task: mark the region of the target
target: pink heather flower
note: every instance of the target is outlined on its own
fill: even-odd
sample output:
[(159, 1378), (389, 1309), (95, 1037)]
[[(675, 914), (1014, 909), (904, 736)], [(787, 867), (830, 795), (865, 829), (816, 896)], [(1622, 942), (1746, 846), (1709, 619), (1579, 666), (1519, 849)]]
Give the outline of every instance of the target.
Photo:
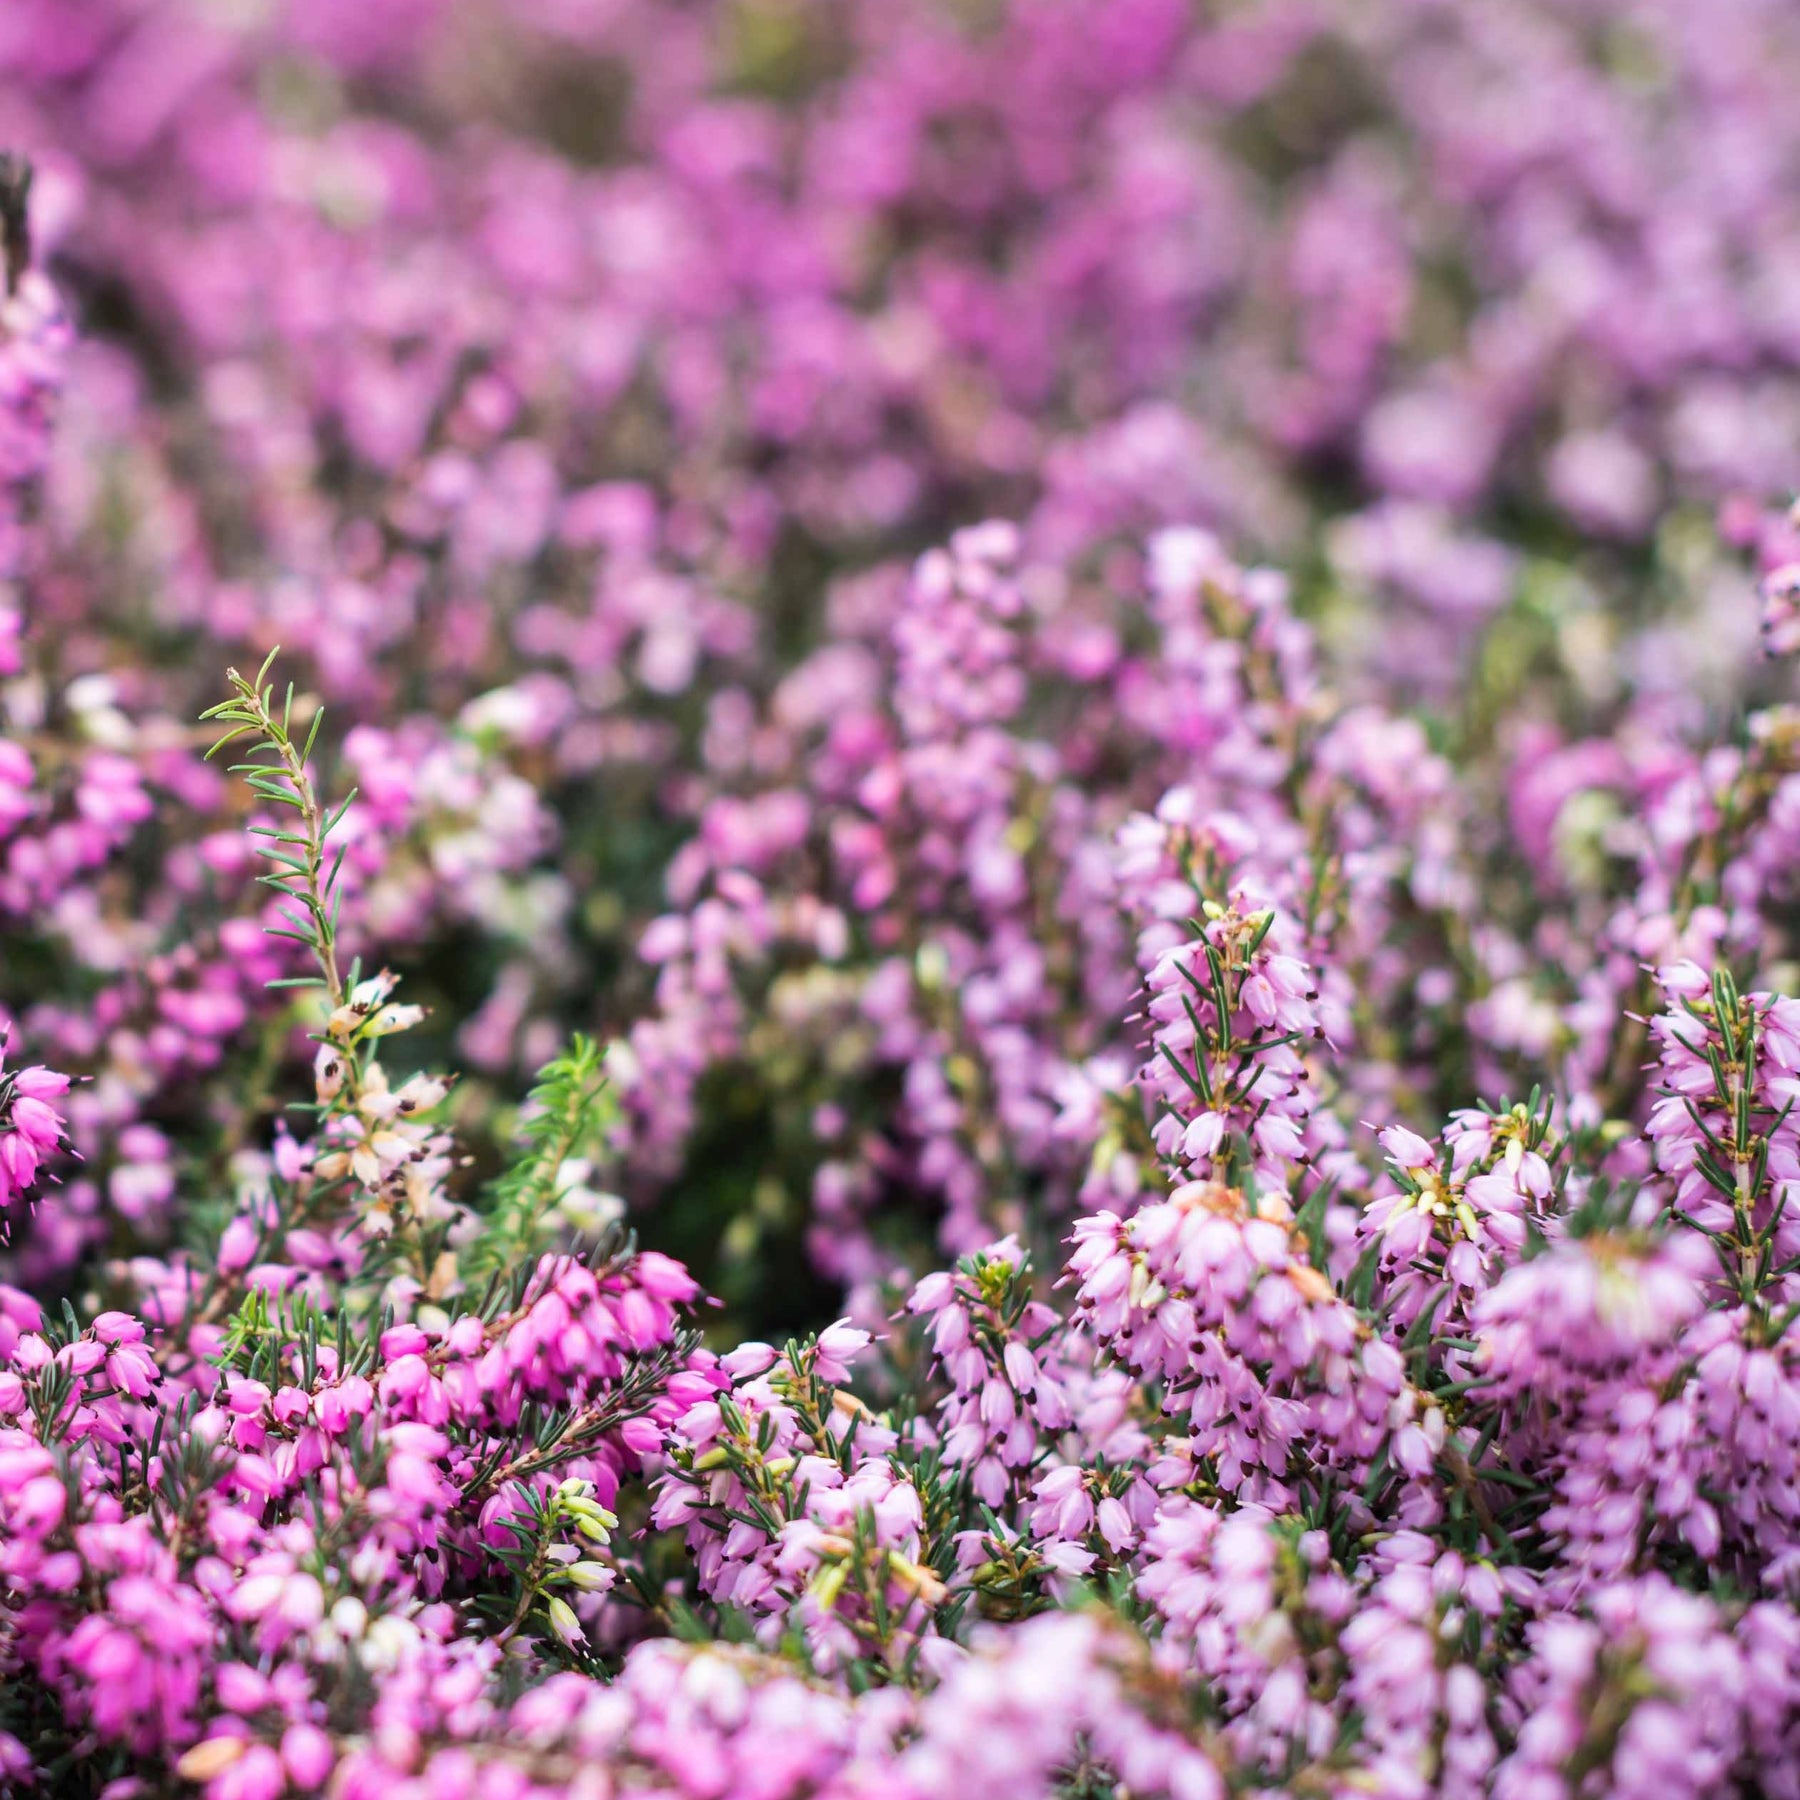
[[(898, 1800), (1391, 1794), (1397, 1800), (1800, 1800), (1800, 1012), (1800, 715), (1776, 658), (1800, 652), (1799, 14), (1766, 1), (1200, 6), (1181, 0), (920, 0), (262, 4), (251, 29), (183, 0), (8, 7), (4, 113), (37, 169), (0, 144), (0, 976), (43, 1065), (0, 1074), (0, 1679), (24, 1698), (0, 1733), (0, 1791), (419, 1800)], [(213, 667), (281, 644), (275, 701), (311, 755), (245, 787), (195, 739)], [(701, 1337), (702, 1281), (653, 1243), (696, 1242), (730, 1291)], [(792, 1321), (778, 1345), (732, 1340), (739, 1319)], [(410, 1071), (449, 1044), (480, 1079)]]
[(4, 1067), (4, 1040), (0, 1038), (0, 1213), (30, 1198), (40, 1183), (40, 1170), (67, 1141), (66, 1119), (53, 1103), (69, 1091), (69, 1078), (36, 1065), (10, 1071)]
[(835, 1383), (846, 1381), (849, 1375), (849, 1364), (869, 1345), (871, 1333), (853, 1326), (846, 1320), (840, 1320), (818, 1335), (815, 1367), (820, 1378)]

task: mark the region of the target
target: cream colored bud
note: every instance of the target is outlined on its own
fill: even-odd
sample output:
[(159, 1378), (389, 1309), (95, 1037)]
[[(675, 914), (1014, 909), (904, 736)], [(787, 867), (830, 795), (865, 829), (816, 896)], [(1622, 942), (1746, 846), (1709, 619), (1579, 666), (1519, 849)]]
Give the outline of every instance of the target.
[(614, 1580), (614, 1572), (603, 1564), (588, 1559), (570, 1564), (560, 1572), (563, 1579), (583, 1592), (602, 1592), (611, 1586)]
[(579, 1619), (571, 1606), (559, 1597), (551, 1596), (545, 1601), (550, 1629), (565, 1645), (572, 1647), (585, 1641), (585, 1636)]

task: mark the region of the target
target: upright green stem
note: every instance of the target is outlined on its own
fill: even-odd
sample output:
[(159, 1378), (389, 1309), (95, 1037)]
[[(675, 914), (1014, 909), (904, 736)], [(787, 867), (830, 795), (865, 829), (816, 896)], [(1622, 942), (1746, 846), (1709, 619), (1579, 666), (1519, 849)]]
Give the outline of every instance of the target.
[(288, 928), (271, 927), (272, 935), (289, 937), (310, 949), (321, 975), (272, 985), (322, 985), (333, 1013), (349, 999), (336, 948), (336, 885), (345, 850), (329, 856), (328, 841), (354, 797), (354, 790), (328, 814), (307, 765), (324, 714), (316, 709), (303, 744), (297, 743), (290, 730), (295, 692), (291, 683), (278, 710), (273, 685), (264, 682), (278, 652), (272, 651), (253, 681), (231, 668), (226, 674), (233, 696), (201, 716), (231, 727), (207, 752), (208, 759), (238, 738), (253, 737), (252, 760), (231, 766), (260, 798), (298, 813), (298, 830), (284, 831), (271, 826), (251, 826), (252, 833), (266, 839), (257, 852), (277, 866), (259, 878), (302, 910), (288, 917)]

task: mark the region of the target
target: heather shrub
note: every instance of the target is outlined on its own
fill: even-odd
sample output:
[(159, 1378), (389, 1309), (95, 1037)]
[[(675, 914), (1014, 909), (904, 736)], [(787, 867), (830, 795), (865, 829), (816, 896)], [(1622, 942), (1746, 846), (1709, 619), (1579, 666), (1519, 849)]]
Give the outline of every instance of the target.
[(1191, 5), (1184, 0), (521, 0), (520, 4), (23, 0), (0, 25), (0, 1381), (0, 1792), (104, 1800), (614, 1800), (1156, 1800), (1800, 1798), (1800, 710), (1800, 328), (1796, 18), (1767, 0)]

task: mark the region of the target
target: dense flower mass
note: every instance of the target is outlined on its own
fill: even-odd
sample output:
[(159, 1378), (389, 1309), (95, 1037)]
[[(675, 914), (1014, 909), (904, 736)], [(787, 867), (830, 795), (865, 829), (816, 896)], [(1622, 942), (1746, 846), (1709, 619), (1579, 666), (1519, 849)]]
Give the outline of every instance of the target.
[(0, 10), (0, 1793), (52, 1800), (1231, 1800), (1800, 1800), (1800, 698), (1800, 14), (1780, 0), (13, 0)]

